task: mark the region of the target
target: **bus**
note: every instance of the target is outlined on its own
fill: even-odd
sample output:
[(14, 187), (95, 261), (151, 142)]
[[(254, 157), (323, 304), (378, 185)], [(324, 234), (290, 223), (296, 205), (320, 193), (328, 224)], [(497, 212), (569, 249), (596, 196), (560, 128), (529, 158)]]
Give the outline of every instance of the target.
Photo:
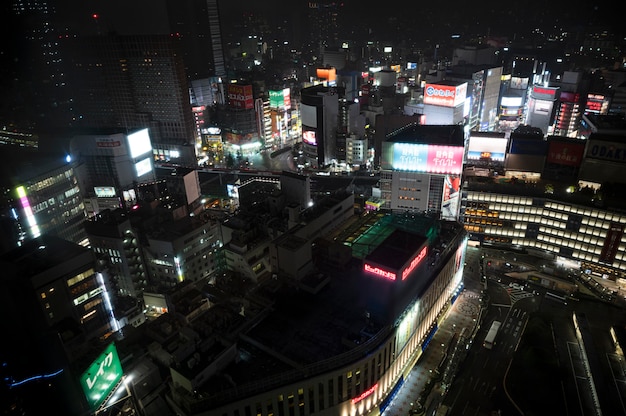
[(493, 322), (486, 336), (484, 341), (483, 346), (488, 349), (492, 349), (495, 344), (495, 339), (498, 333), (501, 323), (500, 321), (493, 321)]

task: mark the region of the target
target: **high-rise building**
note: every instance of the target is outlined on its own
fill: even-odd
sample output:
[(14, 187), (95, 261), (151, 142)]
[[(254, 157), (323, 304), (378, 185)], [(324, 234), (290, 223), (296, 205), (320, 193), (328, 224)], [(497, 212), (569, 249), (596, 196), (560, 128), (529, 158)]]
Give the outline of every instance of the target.
[(173, 151), (178, 155), (177, 160), (171, 162), (194, 167), (197, 163), (195, 153), (196, 133), (184, 64), (176, 42), (176, 36), (164, 35), (108, 35), (76, 38), (76, 43), (84, 47), (75, 57), (74, 72), (79, 93), (76, 98), (76, 106), (82, 112), (77, 126), (86, 129), (116, 128), (126, 132), (150, 127), (151, 137), (157, 159), (167, 161)]
[(3, 196), (7, 199), (5, 203), (6, 217), (13, 220), (17, 234), (7, 234), (3, 235), (7, 247), (15, 247), (44, 234), (54, 235), (77, 244), (87, 246), (88, 242), (84, 229), (86, 213), (76, 173), (70, 162), (62, 155), (37, 152), (20, 152), (14, 151), (11, 160), (7, 160), (3, 166), (5, 186), (11, 191)]
[(11, 342), (4, 342), (0, 347), (3, 363), (2, 369), (3, 379), (11, 385), (8, 393), (3, 386), (2, 412), (14, 412), (13, 407), (23, 410), (23, 414), (42, 414), (52, 409), (63, 414), (87, 414), (87, 403), (78, 385), (74, 364), (82, 345), (87, 341), (108, 335), (116, 330), (105, 284), (106, 276), (96, 271), (96, 260), (92, 251), (86, 248), (54, 236), (44, 234), (0, 256), (0, 266), (3, 270), (0, 307), (3, 318), (0, 322), (2, 333), (11, 338)]
[(463, 165), (465, 136), (462, 125), (444, 125), (440, 126), (418, 125), (410, 125), (389, 136), (383, 143), (382, 150), (380, 183), (381, 195), (386, 209), (396, 212), (427, 213), (436, 215), (447, 220), (455, 220), (459, 217), (460, 185), (460, 177)]
[(153, 184), (156, 179), (153, 164), (156, 157), (149, 130), (145, 128), (128, 134), (123, 133), (74, 136), (70, 143), (71, 152), (79, 180), (79, 184), (87, 206), (88, 215), (93, 216), (103, 209), (115, 209), (121, 207), (129, 207), (143, 199), (138, 186), (144, 184)]
[(336, 88), (332, 87), (327, 87), (320, 84), (302, 89), (301, 96), (300, 114), (302, 122), (302, 137), (303, 149), (305, 157), (310, 166), (315, 168), (331, 163), (336, 156), (336, 131), (338, 123), (339, 105), (339, 95)]

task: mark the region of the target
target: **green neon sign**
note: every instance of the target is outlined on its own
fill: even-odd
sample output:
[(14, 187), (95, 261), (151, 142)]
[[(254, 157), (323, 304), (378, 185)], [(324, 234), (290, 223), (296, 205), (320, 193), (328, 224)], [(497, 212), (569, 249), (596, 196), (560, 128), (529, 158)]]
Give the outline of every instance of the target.
[(89, 367), (81, 376), (80, 382), (88, 402), (92, 409), (99, 407), (122, 378), (123, 372), (117, 351), (115, 346), (112, 342), (104, 351)]

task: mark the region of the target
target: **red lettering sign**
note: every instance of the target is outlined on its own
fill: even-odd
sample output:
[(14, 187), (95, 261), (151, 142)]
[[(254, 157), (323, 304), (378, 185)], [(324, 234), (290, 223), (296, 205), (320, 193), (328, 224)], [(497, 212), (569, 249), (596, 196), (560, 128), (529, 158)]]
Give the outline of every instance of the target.
[(417, 266), (426, 255), (427, 253), (427, 246), (425, 246), (416, 257), (412, 260), (410, 264), (402, 273), (402, 280), (405, 280), (406, 278)]
[(377, 387), (377, 383), (370, 388), (362, 393), (357, 397), (356, 397), (351, 400), (352, 404), (355, 404), (372, 394), (376, 389)]
[(364, 265), (364, 271), (383, 277), (389, 280), (396, 280), (396, 274), (393, 272), (388, 271), (381, 269), (378, 267), (372, 266), (366, 263)]

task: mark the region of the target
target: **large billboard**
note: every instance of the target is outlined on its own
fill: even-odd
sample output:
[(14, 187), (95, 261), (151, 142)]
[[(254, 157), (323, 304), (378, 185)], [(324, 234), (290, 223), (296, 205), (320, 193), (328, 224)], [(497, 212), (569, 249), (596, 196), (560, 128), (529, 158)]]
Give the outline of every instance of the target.
[(603, 94), (595, 94), (591, 93), (587, 95), (585, 107), (585, 113), (604, 114), (608, 113), (609, 101)]
[(470, 160), (481, 160), (504, 161), (508, 142), (508, 139), (502, 134), (495, 133), (492, 135), (470, 135), (468, 146), (467, 159)]
[(111, 343), (96, 360), (95, 359), (80, 378), (80, 382), (91, 409), (97, 409), (103, 402), (120, 381), (123, 375), (123, 371), (115, 345)]
[(254, 109), (254, 103), (252, 86), (250, 85), (228, 84), (228, 98), (230, 106), (237, 109)]
[(626, 162), (626, 143), (592, 140), (592, 136), (587, 144), (587, 150), (585, 156), (586, 158), (590, 158), (622, 163)]
[(314, 130), (303, 130), (302, 133), (302, 141), (307, 144), (314, 146), (317, 146), (316, 131)]
[(407, 143), (384, 143), (384, 156), (381, 163), (383, 169), (389, 169), (405, 171), (420, 172), (439, 174), (460, 174), (462, 170), (464, 148), (461, 146), (453, 146)]
[(511, 136), (510, 140), (510, 144), (509, 153), (512, 154), (522, 155), (539, 156), (546, 156), (547, 142), (543, 140), (543, 137), (535, 138), (517, 137)]
[(548, 139), (548, 149), (546, 157), (546, 162), (556, 164), (568, 166), (579, 167), (582, 161), (585, 147), (585, 142), (581, 141), (577, 142), (569, 142)]
[(132, 158), (136, 158), (150, 152), (152, 154), (152, 146), (148, 128), (146, 128), (133, 133), (128, 135), (127, 138), (131, 156)]
[(454, 107), (465, 102), (467, 91), (467, 82), (457, 85), (433, 84), (425, 84), (424, 89), (424, 94), (423, 103), (448, 107)]
[(604, 263), (611, 264), (615, 259), (622, 237), (624, 230), (624, 225), (615, 222), (611, 222), (610, 226), (605, 239), (602, 250), (600, 254), (599, 260)]
[(290, 88), (286, 88), (281, 90), (269, 90), (269, 102), (270, 108), (281, 109), (287, 110), (291, 108), (290, 93)]
[(445, 175), (444, 184), (442, 197), (441, 214), (442, 219), (454, 221), (458, 219), (458, 214), (460, 202), (460, 175)]

